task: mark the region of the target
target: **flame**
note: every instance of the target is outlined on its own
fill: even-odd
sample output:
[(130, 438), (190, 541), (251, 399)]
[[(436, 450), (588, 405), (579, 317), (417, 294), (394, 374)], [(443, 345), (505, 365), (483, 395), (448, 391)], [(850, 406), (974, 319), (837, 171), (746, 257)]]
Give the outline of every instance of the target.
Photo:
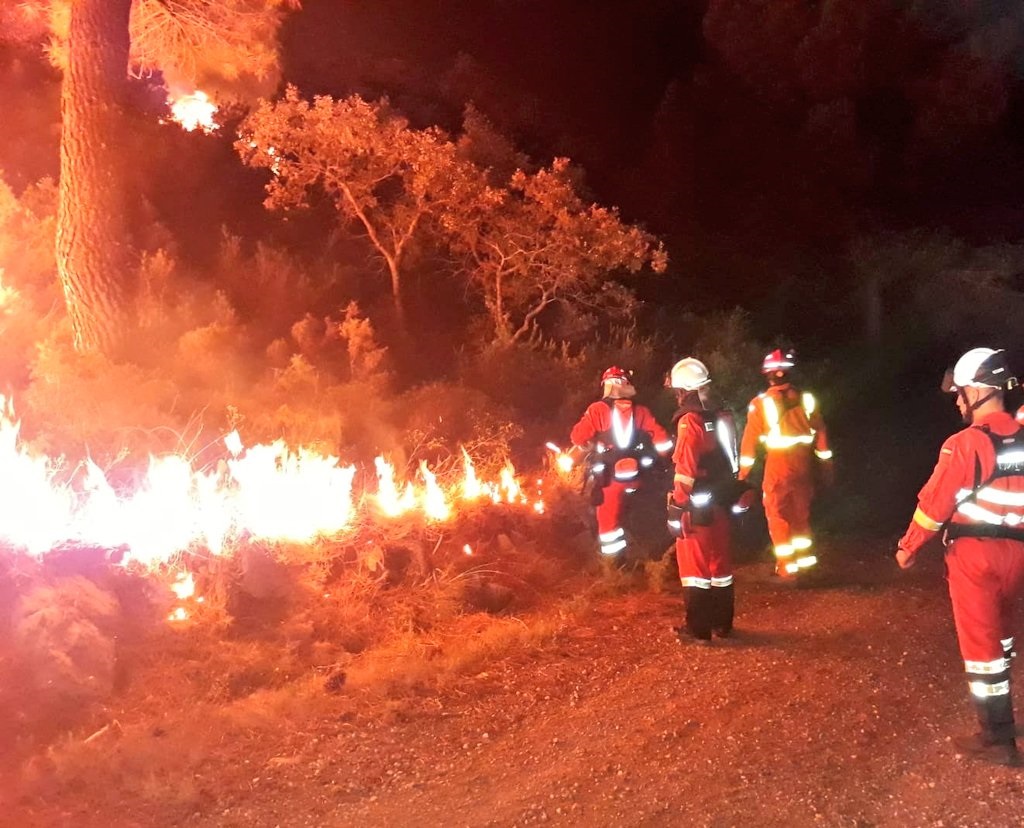
[(243, 451), (244, 447), (239, 434), (236, 429), (224, 437), (224, 442), (225, 446), (232, 455), (232, 456), (237, 457)]
[(13, 303), (18, 299), (19, 295), (18, 291), (14, 288), (3, 283), (3, 278), (5, 273), (4, 269), (0, 266), (0, 312), (9, 312)]
[(382, 512), (389, 517), (397, 517), (415, 508), (416, 504), (415, 493), (411, 484), (407, 485), (403, 493), (399, 495), (394, 476), (394, 466), (379, 456), (374, 460), (378, 478), (378, 491), (376, 497), (377, 503)]
[(464, 475), (462, 487), (464, 499), (473, 500), (483, 496), (485, 492), (477, 476), (474, 465), (466, 449), (463, 446), (462, 451), (464, 462)]
[(509, 503), (521, 502), (524, 501), (524, 495), (521, 487), (516, 479), (514, 469), (510, 464), (506, 464), (501, 470), (499, 488), (500, 492), (503, 493), (505, 501)]
[(168, 101), (171, 111), (172, 120), (177, 121), (186, 131), (193, 131), (199, 129), (208, 134), (220, 127), (213, 118), (219, 109), (202, 90), (197, 90), (191, 93), (176, 95), (172, 94), (168, 96)]
[(571, 473), (575, 464), (574, 460), (571, 454), (565, 452), (557, 445), (549, 441), (545, 446), (554, 453), (555, 467), (562, 476), (566, 476)]
[(440, 521), (448, 519), (452, 513), (442, 490), (438, 487), (436, 476), (429, 469), (425, 461), (420, 461), (420, 472), (425, 484), (425, 489), (423, 502), (424, 512), (429, 518)]
[(192, 574), (189, 572), (179, 572), (170, 588), (181, 601), (191, 597), (195, 594), (195, 586)]
[[(355, 530), (360, 502), (354, 495), (355, 466), (342, 464), (337, 457), (289, 447), (282, 441), (245, 447), (236, 431), (223, 438), (226, 455), (212, 470), (197, 467), (186, 457), (175, 454), (151, 456), (133, 486), (114, 488), (103, 469), (90, 460), (73, 469), (24, 447), (19, 441), (20, 427), (9, 399), (0, 397), (0, 534), (0, 544), (40, 557), (61, 544), (74, 543), (121, 551), (121, 560), (153, 568), (165, 566), (191, 550), (227, 555), (238, 542), (249, 540), (308, 543)], [(524, 504), (537, 513), (545, 511), (540, 483), (535, 496), (528, 497), (510, 462), (501, 469), (498, 483), (481, 480), (465, 450), (462, 478), (442, 483), (424, 461), (419, 463), (417, 481), (398, 486), (393, 465), (382, 457), (375, 458), (376, 491), (369, 501), (386, 520), (414, 512), (431, 521), (447, 521), (457, 514), (457, 502)], [(190, 574), (182, 570), (170, 586), (179, 599), (201, 603)], [(188, 613), (181, 607), (172, 614), (173, 620), (184, 620)]]

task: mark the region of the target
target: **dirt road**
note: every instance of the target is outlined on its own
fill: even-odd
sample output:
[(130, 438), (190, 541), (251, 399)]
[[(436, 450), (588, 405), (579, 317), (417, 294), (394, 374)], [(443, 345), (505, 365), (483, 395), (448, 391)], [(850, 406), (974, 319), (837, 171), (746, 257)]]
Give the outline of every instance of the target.
[(425, 695), (393, 716), (330, 716), (267, 740), (264, 732), (203, 759), (195, 776), (199, 804), (174, 811), (133, 796), (107, 811), (118, 795), (62, 797), (59, 803), (27, 805), (17, 824), (257, 826), (449, 826), (578, 825), (719, 826), (1020, 825), (1024, 820), (1024, 772), (978, 764), (957, 756), (947, 736), (972, 729), (937, 553), (905, 578), (881, 558), (844, 565), (833, 586), (792, 590), (773, 584), (762, 564), (741, 568), (738, 578), (738, 638), (707, 648), (681, 646), (670, 630), (680, 614), (678, 595), (641, 592), (602, 598), (544, 648), (491, 664), (441, 697)]

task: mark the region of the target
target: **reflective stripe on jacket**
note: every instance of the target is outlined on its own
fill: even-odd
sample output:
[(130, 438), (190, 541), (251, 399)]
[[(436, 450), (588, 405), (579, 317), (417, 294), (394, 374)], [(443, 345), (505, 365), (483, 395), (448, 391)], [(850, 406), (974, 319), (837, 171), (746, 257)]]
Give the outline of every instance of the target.
[[(941, 448), (938, 461), (929, 480), (919, 493), (918, 507), (900, 545), (909, 552), (915, 552), (950, 520), (951, 536), (1010, 536), (999, 532), (1006, 529), (1019, 529), (1024, 521), (1024, 452), (1020, 445), (1019, 426), (1008, 412), (998, 412), (986, 416), (947, 439)], [(996, 445), (1004, 445), (1006, 450), (998, 451)], [(982, 483), (977, 495), (970, 494)], [(1003, 444), (1003, 438), (1012, 442)]]
[(741, 444), (740, 459), (740, 477), (746, 477), (756, 460), (758, 446), (763, 445), (767, 453), (795, 451), (812, 451), (820, 460), (830, 460), (833, 456), (828, 444), (826, 428), (815, 397), (808, 392), (801, 392), (789, 383), (770, 387), (751, 401)]

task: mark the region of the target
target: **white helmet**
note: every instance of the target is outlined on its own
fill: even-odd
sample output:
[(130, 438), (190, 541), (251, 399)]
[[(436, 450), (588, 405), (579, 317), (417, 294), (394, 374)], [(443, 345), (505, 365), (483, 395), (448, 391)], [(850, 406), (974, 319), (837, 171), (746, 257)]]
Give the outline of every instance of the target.
[(679, 361), (672, 367), (669, 378), (668, 386), (674, 389), (694, 391), (710, 383), (711, 379), (707, 368), (703, 362), (690, 356)]
[(951, 380), (954, 388), (977, 387), (1003, 388), (1013, 382), (1006, 359), (1005, 351), (979, 347), (971, 350), (962, 355), (954, 366)]

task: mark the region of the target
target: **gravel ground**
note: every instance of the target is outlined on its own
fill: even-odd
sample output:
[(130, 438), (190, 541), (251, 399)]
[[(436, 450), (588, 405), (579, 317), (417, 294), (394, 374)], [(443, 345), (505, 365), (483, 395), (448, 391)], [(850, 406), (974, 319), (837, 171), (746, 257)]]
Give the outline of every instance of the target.
[(739, 568), (737, 637), (710, 647), (682, 646), (669, 629), (681, 616), (679, 595), (637, 592), (601, 599), (548, 646), (490, 664), (441, 696), (422, 694), (393, 717), (361, 714), (330, 717), (227, 743), (202, 761), (194, 781), (198, 793), (185, 812), (137, 796), (118, 798), (117, 787), (25, 802), (0, 819), (4, 825), (145, 826), (524, 826), (528, 825), (647, 826), (1024, 826), (1024, 772), (981, 764), (956, 755), (948, 737), (973, 729), (937, 551), (905, 575), (880, 555), (835, 565), (813, 587), (794, 589), (775, 584), (763, 563)]

